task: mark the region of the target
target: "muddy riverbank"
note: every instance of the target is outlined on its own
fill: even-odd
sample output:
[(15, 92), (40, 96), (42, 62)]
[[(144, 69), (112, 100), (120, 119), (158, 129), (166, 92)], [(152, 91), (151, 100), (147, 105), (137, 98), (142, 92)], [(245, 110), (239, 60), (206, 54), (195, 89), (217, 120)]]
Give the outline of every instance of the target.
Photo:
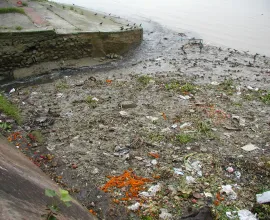
[[(102, 68), (92, 69), (83, 68), (67, 75), (59, 73), (43, 77), (43, 84), (9, 84), (2, 87), (8, 92), (14, 87), (15, 91), (7, 95), (10, 101), (20, 107), (23, 122), (20, 126), (2, 113), (0, 119), (12, 125), (10, 130), (2, 131), (11, 141), (56, 181), (71, 192), (90, 210), (102, 219), (137, 219), (136, 215), (144, 219), (177, 219), (192, 212), (200, 207), (209, 206), (217, 219), (226, 219), (226, 211), (236, 211), (240, 209), (247, 209), (257, 213), (265, 220), (270, 215), (263, 208), (253, 209), (256, 202), (256, 194), (269, 189), (270, 135), (270, 87), (270, 58), (226, 48), (219, 48), (204, 44), (203, 48), (184, 33), (173, 32), (155, 23), (144, 21), (144, 40), (141, 46), (125, 56), (123, 60), (113, 61)], [(126, 175), (130, 175), (134, 181), (115, 184), (116, 188), (108, 188), (109, 192), (99, 192), (98, 188), (107, 191), (105, 186), (113, 186), (117, 178), (105, 185), (111, 176), (119, 176), (122, 181)], [(19, 131), (29, 140), (30, 146), (17, 145), (21, 141), (11, 135)], [(231, 185), (233, 192), (220, 194), (223, 185)], [(134, 190), (133, 182), (142, 185)], [(249, 152), (246, 145), (253, 148)]]

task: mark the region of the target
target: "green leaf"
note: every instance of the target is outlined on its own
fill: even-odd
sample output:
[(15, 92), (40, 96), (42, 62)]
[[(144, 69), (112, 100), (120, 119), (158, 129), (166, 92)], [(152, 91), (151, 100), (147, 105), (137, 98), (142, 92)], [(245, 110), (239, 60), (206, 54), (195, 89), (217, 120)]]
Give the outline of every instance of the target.
[(45, 195), (49, 197), (52, 197), (56, 196), (56, 192), (53, 190), (49, 189), (45, 189)]
[(50, 216), (48, 220), (57, 220), (57, 218), (56, 217), (52, 215), (53, 216)]
[(49, 209), (54, 213), (58, 212), (59, 211), (59, 207), (57, 206), (52, 205), (48, 207), (50, 208)]
[(60, 199), (64, 202), (68, 202), (72, 200), (72, 199), (69, 194), (68, 191), (60, 189)]
[(67, 207), (70, 207), (71, 205), (71, 203), (69, 202), (64, 202)]

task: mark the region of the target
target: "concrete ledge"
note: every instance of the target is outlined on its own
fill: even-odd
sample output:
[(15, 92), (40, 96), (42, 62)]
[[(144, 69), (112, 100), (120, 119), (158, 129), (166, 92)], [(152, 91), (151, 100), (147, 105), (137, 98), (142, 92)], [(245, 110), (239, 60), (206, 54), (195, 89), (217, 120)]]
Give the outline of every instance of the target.
[[(21, 153), (14, 149), (14, 146), (8, 145), (10, 144), (1, 137), (0, 138), (0, 186), (1, 184), (0, 193), (0, 219), (10, 220), (14, 219), (18, 220), (22, 219), (41, 219), (41, 215), (46, 213), (46, 205), (51, 204), (51, 200), (44, 194), (45, 189), (51, 189), (58, 191), (60, 187), (50, 179), (36, 166)], [(60, 206), (61, 210), (57, 216), (59, 220), (69, 219), (80, 220), (92, 220), (97, 219), (93, 216), (75, 200), (73, 199), (71, 207)]]

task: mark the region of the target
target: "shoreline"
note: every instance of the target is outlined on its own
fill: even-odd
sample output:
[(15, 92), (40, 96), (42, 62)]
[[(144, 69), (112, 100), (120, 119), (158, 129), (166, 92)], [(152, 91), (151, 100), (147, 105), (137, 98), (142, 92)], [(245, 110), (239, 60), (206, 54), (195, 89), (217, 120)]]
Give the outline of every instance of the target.
[[(43, 143), (33, 142), (34, 148), (27, 151), (22, 145), (19, 150), (25, 151), (28, 157), (35, 158), (34, 151), (42, 155), (53, 154), (53, 160), (46, 162), (38, 160), (42, 169), (61, 186), (69, 189), (70, 193), (89, 209), (94, 210), (100, 218), (121, 219), (125, 220), (129, 217), (140, 218), (128, 209), (138, 201), (141, 203), (138, 214), (143, 217), (157, 220), (164, 211), (173, 220), (189, 214), (197, 207), (210, 207), (212, 215), (226, 217), (225, 208), (229, 207), (231, 211), (246, 209), (254, 212), (252, 206), (256, 204), (255, 196), (261, 188), (269, 186), (269, 180), (270, 136), (269, 132), (270, 120), (269, 115), (270, 105), (270, 57), (256, 56), (232, 49), (205, 45), (200, 54), (199, 45), (188, 44), (190, 36), (184, 37), (184, 33), (173, 32), (154, 22), (144, 22), (144, 39), (141, 45), (124, 56), (122, 60), (115, 61), (95, 69), (74, 69), (75, 74), (63, 74), (59, 71), (47, 76), (42, 84), (26, 84), (18, 87), (14, 86), (16, 92), (7, 95), (11, 101), (20, 107), (25, 121), (19, 126), (12, 122), (12, 131), (5, 133), (6, 138), (13, 132), (20, 132), (25, 136), (31, 131), (39, 131), (44, 139)], [(127, 189), (114, 190), (109, 194), (99, 190), (108, 180), (107, 176), (117, 176), (131, 168), (137, 176), (151, 179), (151, 182), (145, 185), (145, 193), (151, 186), (159, 186), (160, 191), (150, 199), (139, 196), (127, 201), (120, 199)], [(216, 196), (224, 184), (232, 186), (238, 198), (232, 201), (228, 194), (215, 206)], [(257, 147), (254, 151), (246, 152), (242, 148), (250, 143)], [(193, 163), (198, 164), (202, 175), (191, 168)], [(1, 116), (1, 121), (11, 121), (7, 116)], [(10, 91), (13, 87), (11, 83), (6, 90)], [(228, 167), (234, 168), (231, 173), (227, 171)], [(194, 182), (186, 181), (191, 176)]]

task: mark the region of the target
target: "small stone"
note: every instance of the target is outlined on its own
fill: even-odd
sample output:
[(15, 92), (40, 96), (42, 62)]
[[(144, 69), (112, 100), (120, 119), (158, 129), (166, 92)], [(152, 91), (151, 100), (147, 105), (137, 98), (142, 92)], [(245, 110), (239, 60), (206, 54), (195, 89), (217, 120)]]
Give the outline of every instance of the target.
[(92, 172), (92, 174), (98, 174), (99, 173), (99, 169), (98, 168), (94, 168)]
[(203, 147), (199, 149), (202, 150), (200, 151), (204, 153), (207, 152), (207, 148)]
[(121, 101), (120, 107), (124, 109), (131, 108), (135, 108), (137, 106), (134, 102), (130, 101), (123, 101), (122, 103)]

